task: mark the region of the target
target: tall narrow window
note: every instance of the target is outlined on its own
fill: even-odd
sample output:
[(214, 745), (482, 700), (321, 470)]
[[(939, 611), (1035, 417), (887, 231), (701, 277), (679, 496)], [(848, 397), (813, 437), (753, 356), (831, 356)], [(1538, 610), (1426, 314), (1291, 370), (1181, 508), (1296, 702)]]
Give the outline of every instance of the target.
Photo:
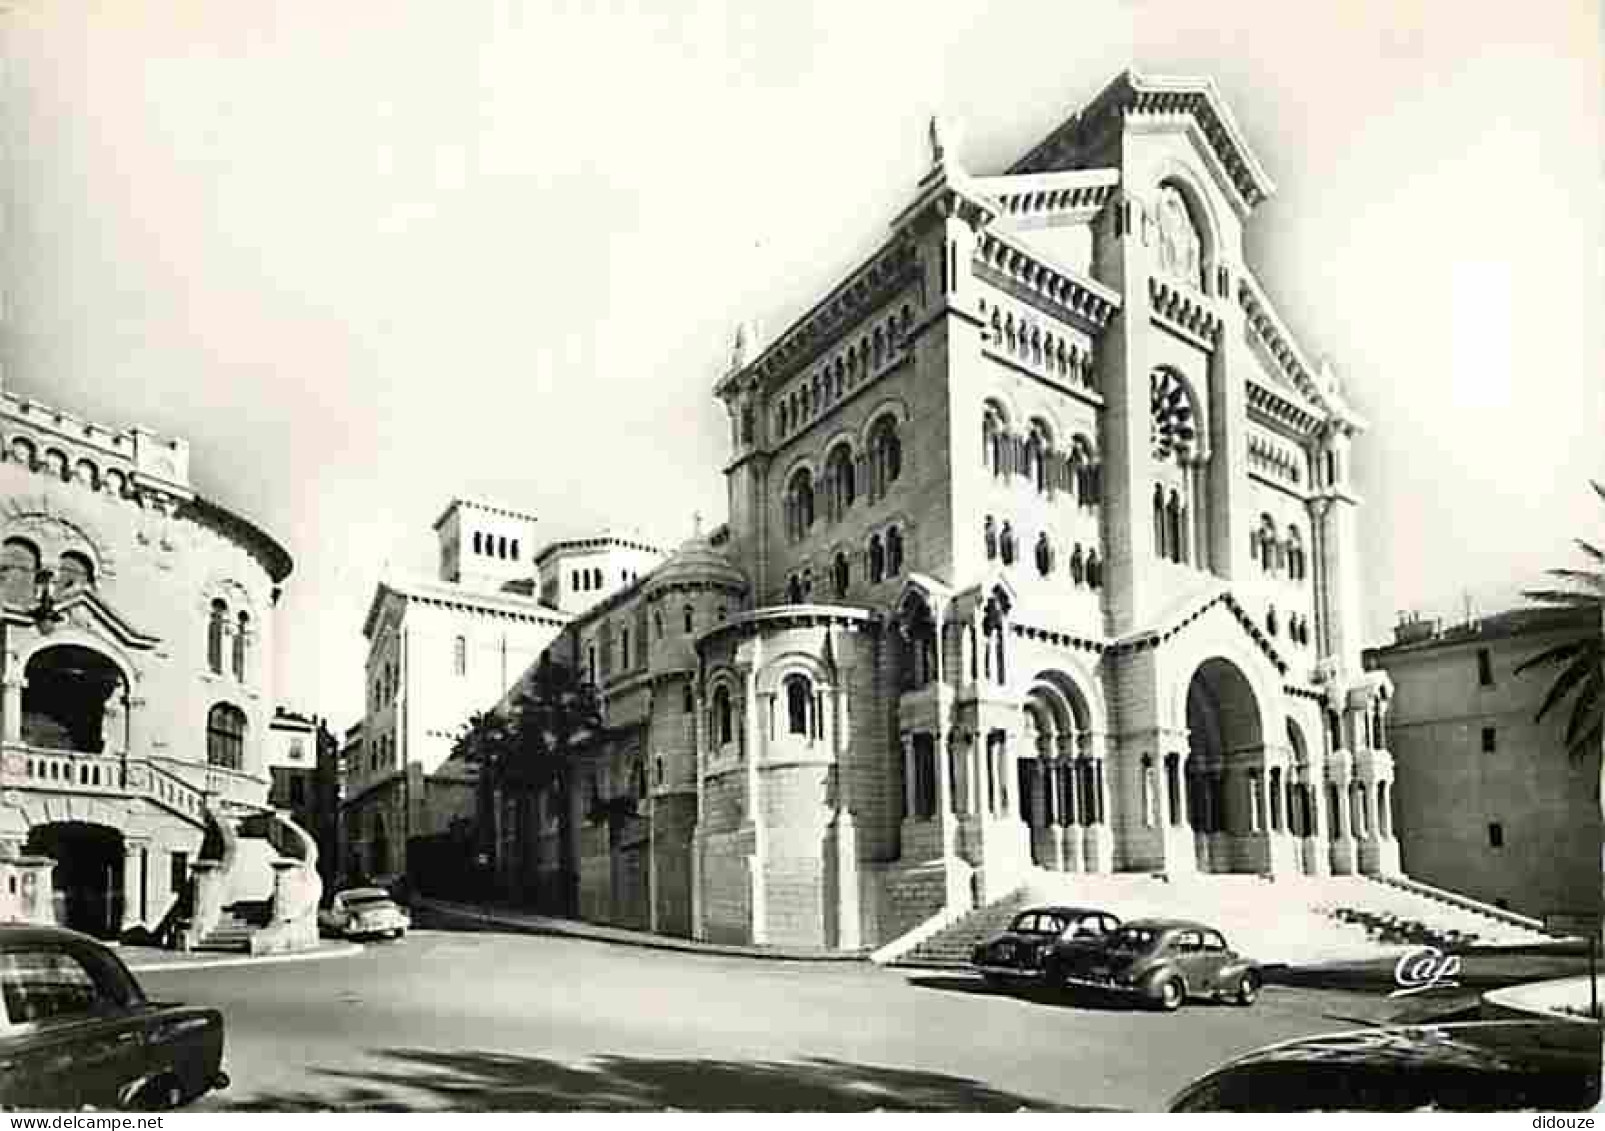
[(869, 577), (871, 584), (877, 584), (885, 578), (885, 551), (880, 536), (871, 536), (868, 549)]
[(1015, 563), (1017, 552), (1015, 537), (1012, 526), (1009, 522), (1005, 522), (1002, 527), (1000, 538), (1000, 554), (1003, 564), (1007, 566)]
[(250, 631), (250, 619), (248, 613), (242, 610), (238, 615), (236, 630), (232, 644), (232, 668), (235, 679), (243, 682), (247, 675), (247, 650)]
[(218, 703), (210, 709), (207, 722), (207, 742), (208, 764), (237, 771), (243, 766), (243, 750), (246, 731), (246, 717), (240, 709), (230, 704)]
[(1484, 753), (1496, 753), (1496, 730), (1492, 727), (1483, 727), (1481, 730), (1481, 748)]
[(729, 745), (733, 740), (733, 711), (729, 692), (726, 687), (721, 686), (714, 692), (714, 714), (716, 741), (721, 746)]
[(1479, 648), (1477, 654), (1478, 676), (1480, 686), (1494, 686), (1494, 681), (1490, 650), (1486, 648)]
[(1502, 822), (1496, 822), (1488, 823), (1488, 839), (1490, 848), (1502, 848), (1504, 844), (1504, 833)]
[(459, 634), (454, 641), (453, 666), (454, 674), (460, 677), (466, 675), (466, 662), (467, 658), (466, 647), (466, 638)]
[(785, 685), (788, 719), (788, 732), (795, 735), (810, 735), (811, 731), (810, 719), (812, 703), (812, 692), (810, 682), (806, 677), (795, 675), (787, 678)]
[(223, 644), (227, 618), (227, 610), (225, 602), (220, 599), (214, 599), (211, 603), (208, 629), (207, 646), (208, 666), (213, 673), (223, 674)]
[(995, 519), (989, 514), (984, 521), (983, 535), (986, 560), (991, 561), (998, 557), (998, 537)]
[(896, 527), (891, 527), (886, 534), (887, 575), (893, 577), (898, 576), (902, 571), (904, 556), (903, 539), (900, 530)]
[(688, 604), (683, 607), (683, 631), (688, 634), (692, 632), (694, 627), (694, 614), (693, 607)]
[(621, 642), (620, 649), (620, 669), (626, 671), (631, 668), (631, 636), (629, 628), (622, 628), (620, 638)]
[(694, 708), (694, 693), (691, 685), (688, 681), (682, 688), (682, 707), (683, 713), (691, 714)]

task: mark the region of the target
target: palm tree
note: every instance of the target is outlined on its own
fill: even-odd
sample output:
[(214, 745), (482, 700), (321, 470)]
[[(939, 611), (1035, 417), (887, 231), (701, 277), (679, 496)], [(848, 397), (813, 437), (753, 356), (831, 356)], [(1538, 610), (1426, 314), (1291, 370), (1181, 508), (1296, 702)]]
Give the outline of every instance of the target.
[(478, 833), (478, 852), (488, 859), (495, 861), (501, 841), (496, 800), (501, 790), (502, 778), (516, 751), (518, 738), (514, 721), (506, 712), (494, 708), (472, 714), (452, 743), (451, 756), (478, 767), (476, 787), (476, 825)]
[(600, 699), (596, 687), (583, 678), (577, 669), (552, 659), (549, 653), (543, 655), (536, 668), (514, 698), (513, 707), (517, 735), (516, 754), (500, 776), (500, 786), (520, 801), (518, 812), (525, 813), (528, 803), (548, 788), (554, 792), (558, 816), (559, 868), (556, 909), (563, 914), (574, 914), (578, 906), (578, 868), (575, 852), (573, 821), (571, 756), (590, 744), (603, 730)]
[[(1605, 551), (1582, 539), (1575, 540), (1589, 560), (1592, 568), (1548, 570), (1550, 576), (1566, 583), (1569, 587), (1526, 591), (1524, 596), (1556, 609), (1592, 609), (1599, 624), (1588, 634), (1561, 642), (1522, 662), (1514, 671), (1518, 672), (1554, 665), (1562, 665), (1539, 709), (1535, 721), (1540, 721), (1569, 696), (1573, 696), (1564, 740), (1570, 759), (1581, 760), (1602, 749), (1602, 717), (1605, 713)], [(1605, 502), (1605, 485), (1590, 481), (1595, 492)]]

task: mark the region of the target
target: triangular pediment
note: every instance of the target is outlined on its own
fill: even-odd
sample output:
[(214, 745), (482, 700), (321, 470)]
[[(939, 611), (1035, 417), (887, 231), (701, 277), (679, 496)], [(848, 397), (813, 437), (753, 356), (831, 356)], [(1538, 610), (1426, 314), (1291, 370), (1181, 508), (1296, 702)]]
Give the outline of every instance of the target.
[(1258, 651), (1264, 655), (1282, 676), (1286, 677), (1290, 665), (1264, 630), (1247, 611), (1229, 588), (1215, 587), (1209, 591), (1185, 600), (1157, 619), (1155, 625), (1123, 636), (1112, 643), (1110, 651), (1119, 652), (1161, 647), (1199, 622), (1212, 610), (1218, 607), (1227, 612)]
[(158, 635), (144, 631), (118, 610), (99, 592), (93, 589), (79, 589), (52, 604), (48, 619), (40, 617), (39, 609), (7, 604), (5, 611), (7, 624), (34, 625), (46, 634), (63, 624), (102, 634), (127, 650), (144, 651), (156, 648), (161, 639)]

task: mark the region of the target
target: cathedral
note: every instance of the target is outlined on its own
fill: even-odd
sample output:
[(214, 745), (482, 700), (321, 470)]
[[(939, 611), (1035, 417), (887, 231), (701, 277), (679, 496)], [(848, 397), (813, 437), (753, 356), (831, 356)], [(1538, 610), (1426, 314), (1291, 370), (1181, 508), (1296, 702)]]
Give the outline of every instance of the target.
[(583, 917), (710, 940), (864, 950), (943, 912), (991, 903), (1037, 873), (1397, 875), (1386, 674), (1363, 670), (1351, 443), (1365, 429), (1330, 365), (1309, 359), (1245, 259), (1244, 231), (1274, 186), (1212, 82), (1125, 73), (1002, 173), (969, 170), (951, 128), (932, 122), (929, 166), (877, 250), (774, 338), (743, 326), (715, 391), (730, 416), (727, 524), (687, 542), (644, 576), (577, 613), (550, 647), (602, 690), (607, 735), (579, 759), (571, 822), (558, 822), (546, 797), (519, 844), (504, 844), (503, 866), (544, 883), (563, 856), (552, 841), (571, 827)]

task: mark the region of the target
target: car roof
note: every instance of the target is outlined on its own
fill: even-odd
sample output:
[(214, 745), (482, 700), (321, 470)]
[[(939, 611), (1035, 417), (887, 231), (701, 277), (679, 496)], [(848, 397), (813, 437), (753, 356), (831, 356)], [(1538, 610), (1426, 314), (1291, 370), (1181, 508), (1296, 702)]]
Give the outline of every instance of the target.
[(392, 898), (390, 892), (382, 888), (376, 887), (362, 887), (358, 888), (345, 889), (337, 893), (337, 897), (375, 897), (388, 899)]
[(1015, 916), (1033, 913), (1049, 913), (1069, 917), (1090, 914), (1108, 914), (1114, 917), (1111, 913), (1098, 908), (1066, 905), (1034, 905), (1020, 909)]
[(109, 950), (103, 942), (91, 936), (58, 926), (23, 923), (0, 923), (0, 946), (21, 946), (45, 943), (87, 946), (103, 950)]
[(1131, 928), (1144, 928), (1159, 931), (1190, 929), (1211, 931), (1219, 933), (1218, 929), (1194, 920), (1167, 918), (1143, 918), (1124, 922), (1121, 926)]

